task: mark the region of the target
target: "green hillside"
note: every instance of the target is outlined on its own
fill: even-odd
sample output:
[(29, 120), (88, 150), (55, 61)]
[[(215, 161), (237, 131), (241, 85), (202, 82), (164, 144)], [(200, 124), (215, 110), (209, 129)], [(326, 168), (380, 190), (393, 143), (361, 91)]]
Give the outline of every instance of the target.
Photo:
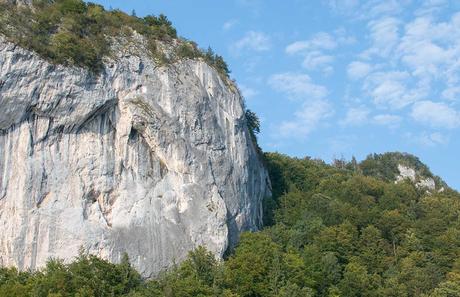
[[(443, 297), (460, 296), (460, 194), (448, 189), (441, 193), (430, 193), (407, 180), (397, 184), (385, 178), (363, 175), (368, 170), (374, 172), (387, 171), (377, 160), (394, 159), (395, 154), (373, 155), (360, 164), (346, 163), (344, 168), (326, 164), (322, 161), (308, 158), (299, 159), (268, 152), (265, 156), (273, 186), (273, 198), (266, 201), (266, 227), (260, 232), (243, 234), (240, 244), (232, 251), (224, 262), (218, 262), (202, 248), (192, 252), (187, 260), (154, 280), (144, 281), (129, 265), (126, 258), (121, 264), (115, 265), (91, 256), (82, 255), (69, 266), (52, 260), (42, 272), (19, 273), (14, 269), (0, 269), (0, 296), (274, 296), (418, 296)], [(428, 167), (420, 163), (412, 163), (414, 156), (399, 155), (406, 164), (418, 165), (429, 173)]]
[[(202, 247), (191, 252), (187, 260), (152, 280), (144, 280), (131, 266), (126, 256), (119, 265), (82, 253), (71, 263), (66, 264), (56, 260), (50, 260), (45, 268), (36, 272), (20, 272), (13, 268), (0, 268), (0, 296), (60, 297), (123, 296), (138, 297), (151, 296), (184, 297), (192, 296), (289, 297), (314, 296), (322, 297), (385, 296), (460, 297), (460, 194), (450, 188), (415, 156), (402, 153), (372, 154), (362, 162), (337, 160), (331, 165), (320, 160), (308, 158), (293, 158), (276, 153), (261, 153), (270, 174), (273, 195), (264, 201), (264, 227), (258, 232), (243, 234), (240, 242), (221, 263)], [(10, 41), (35, 52), (54, 64), (83, 68), (98, 76), (104, 71), (104, 59), (111, 58), (113, 45), (119, 37), (128, 40), (138, 33), (142, 36), (152, 57), (161, 65), (187, 58), (202, 59), (217, 69), (221, 75), (228, 76), (229, 70), (223, 59), (211, 50), (201, 51), (195, 43), (180, 38), (167, 18), (163, 15), (140, 18), (117, 10), (109, 11), (98, 5), (76, 0), (37, 0), (32, 7), (20, 7), (4, 2), (0, 2), (0, 33)], [(407, 179), (395, 183), (399, 174), (398, 165), (412, 168), (420, 178), (432, 178), (436, 184), (436, 189), (430, 191)], [(259, 121), (254, 113), (246, 111), (247, 123), (254, 142), (259, 131)], [(159, 49), (163, 43), (174, 44), (172, 53), (166, 53)]]

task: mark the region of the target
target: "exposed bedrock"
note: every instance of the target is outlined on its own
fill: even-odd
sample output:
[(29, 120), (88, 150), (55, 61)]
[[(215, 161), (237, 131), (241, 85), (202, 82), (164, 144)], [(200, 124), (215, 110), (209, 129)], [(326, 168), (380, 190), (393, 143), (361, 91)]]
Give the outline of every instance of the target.
[(215, 70), (202, 61), (186, 60), (162, 67), (155, 64), (142, 48), (142, 40), (115, 50), (115, 55), (106, 61), (102, 74), (96, 76), (83, 69), (52, 65), (35, 54), (12, 44), (0, 38), (0, 264), (25, 269), (42, 267), (50, 257), (72, 260), (80, 248), (116, 263), (126, 251), (134, 265), (144, 276), (151, 276), (184, 258), (189, 250), (202, 244), (218, 256), (222, 255), (229, 245), (235, 244), (241, 230), (255, 230), (261, 225), (262, 199), (270, 194), (268, 176), (249, 134), (245, 120), (242, 98), (231, 82), (225, 82)]

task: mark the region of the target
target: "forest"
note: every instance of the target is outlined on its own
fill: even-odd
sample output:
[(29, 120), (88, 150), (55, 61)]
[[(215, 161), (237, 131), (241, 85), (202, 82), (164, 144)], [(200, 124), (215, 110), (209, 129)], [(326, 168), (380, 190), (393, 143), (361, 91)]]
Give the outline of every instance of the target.
[(131, 266), (126, 255), (119, 264), (113, 264), (83, 252), (70, 265), (57, 260), (50, 260), (45, 268), (36, 272), (20, 272), (13, 268), (0, 268), (0, 296), (81, 296), (173, 296), (177, 297), (198, 296), (294, 297), (299, 296), (406, 296), (451, 297), (460, 296), (460, 195), (436, 177), (436, 191), (428, 191), (407, 180), (395, 183), (398, 164), (407, 164), (425, 176), (433, 176), (427, 167), (414, 156), (399, 153), (373, 154), (362, 162), (337, 160), (331, 166), (320, 160), (308, 158), (293, 158), (276, 153), (265, 153), (264, 157), (272, 180), (273, 196), (265, 201), (265, 227), (259, 232), (243, 234), (237, 247), (229, 252), (224, 261), (219, 261), (203, 247), (191, 252), (185, 261), (151, 280), (144, 280)]
[[(449, 187), (415, 156), (402, 153), (372, 154), (362, 161), (335, 160), (332, 164), (313, 158), (293, 158), (277, 153), (264, 153), (258, 149), (269, 172), (273, 195), (264, 200), (264, 224), (258, 232), (242, 234), (238, 245), (228, 251), (223, 260), (218, 260), (202, 246), (191, 252), (186, 260), (153, 279), (143, 279), (132, 266), (127, 255), (117, 265), (82, 251), (70, 264), (51, 258), (41, 271), (19, 271), (14, 268), (0, 267), (0, 296), (17, 297), (123, 296), (134, 297), (155, 296), (178, 297), (198, 296), (251, 297), (352, 297), (356, 296), (441, 297), (460, 297), (460, 194)], [(77, 0), (35, 0), (33, 9), (13, 6), (7, 2), (0, 2), (0, 33), (12, 42), (34, 51), (55, 64), (80, 67), (99, 75), (104, 69), (104, 59), (110, 58), (112, 46), (118, 36), (133, 38), (135, 32), (141, 34), (154, 59), (159, 63), (173, 63), (179, 59), (202, 59), (227, 78), (230, 72), (224, 60), (210, 49), (198, 49), (197, 45), (178, 36), (170, 21), (164, 15), (139, 18), (134, 14), (128, 15), (118, 10), (105, 10), (102, 6)], [(435, 189), (428, 190), (407, 179), (396, 182), (400, 164), (414, 169), (421, 178), (432, 178), (436, 184)], [(252, 139), (256, 142), (260, 124), (255, 114), (247, 110), (246, 120)], [(160, 49), (162, 44), (178, 41), (169, 55)]]

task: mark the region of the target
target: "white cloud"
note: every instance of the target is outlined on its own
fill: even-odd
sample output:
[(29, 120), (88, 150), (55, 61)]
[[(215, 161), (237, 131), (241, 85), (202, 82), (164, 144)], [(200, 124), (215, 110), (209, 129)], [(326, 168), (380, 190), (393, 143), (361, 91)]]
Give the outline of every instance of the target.
[(258, 95), (259, 92), (256, 90), (243, 84), (239, 84), (239, 88), (244, 98), (247, 99), (253, 98), (254, 96)]
[[(366, 100), (372, 102), (378, 111), (359, 108), (350, 108), (345, 116), (339, 123), (343, 125), (355, 125), (366, 123), (393, 128), (400, 127), (403, 122), (410, 128), (409, 124), (418, 123), (436, 130), (460, 128), (460, 63), (460, 12), (454, 12), (450, 0), (423, 0), (416, 2), (409, 0), (393, 0), (383, 1), (379, 0), (333, 1), (327, 2), (336, 9), (350, 9), (349, 13), (360, 21), (367, 20), (366, 35), (368, 44), (361, 53), (349, 60), (345, 70), (350, 81), (346, 86), (345, 97), (361, 99), (352, 104), (371, 108)], [(448, 143), (448, 137), (439, 132), (425, 132), (412, 137), (417, 143), (430, 146)], [(411, 2), (416, 8), (415, 13), (402, 14), (403, 10)], [(341, 51), (340, 55), (325, 53), (341, 61), (347, 53)], [(293, 52), (305, 50), (307, 44), (305, 41), (303, 50), (299, 43), (296, 48), (289, 48)], [(363, 17), (364, 8), (370, 12), (368, 16)], [(340, 45), (336, 37), (335, 42)], [(314, 69), (311, 65), (308, 69)]]
[(442, 92), (442, 97), (449, 100), (454, 101), (460, 101), (460, 87), (449, 87)]
[(328, 33), (320, 32), (314, 35), (311, 39), (307, 40), (297, 41), (288, 45), (285, 49), (285, 52), (290, 55), (296, 54), (302, 56), (303, 58), (302, 66), (309, 70), (320, 70), (326, 74), (333, 72), (333, 68), (331, 65), (335, 58), (330, 54), (326, 54), (325, 52), (338, 48), (339, 42), (344, 43), (350, 43), (350, 39), (345, 35), (344, 30), (336, 30), (337, 38)]
[[(454, 13), (444, 21), (437, 21), (436, 17), (427, 12), (405, 23), (402, 18), (397, 18), (389, 14), (368, 22), (370, 46), (359, 55), (361, 61), (353, 61), (348, 65), (347, 70), (348, 77), (352, 80), (363, 79), (363, 93), (360, 97), (369, 97), (377, 107), (395, 109), (401, 109), (428, 98), (441, 98), (453, 101), (460, 99), (460, 48), (460, 12)], [(438, 10), (447, 3), (443, 0), (425, 0), (420, 7)]]
[(399, 26), (400, 22), (396, 18), (390, 17), (385, 17), (378, 20), (374, 20), (369, 22), (368, 27), (370, 31), (370, 37), (372, 41), (372, 46), (362, 54), (362, 58), (369, 58), (373, 55), (384, 57), (388, 57), (393, 51), (397, 45), (399, 40)]
[(239, 53), (245, 50), (247, 50), (259, 52), (266, 51), (270, 50), (271, 46), (271, 41), (269, 36), (264, 33), (260, 32), (252, 31), (248, 31), (241, 39), (237, 41), (231, 46), (231, 50), (235, 53)]
[(422, 101), (414, 104), (411, 114), (412, 118), (416, 121), (429, 126), (436, 128), (446, 128), (450, 129), (458, 127), (460, 124), (460, 114), (455, 110), (447, 105), (443, 103), (438, 103), (430, 101)]
[(362, 107), (358, 107), (356, 108), (352, 108), (348, 109), (345, 119), (344, 119), (339, 123), (342, 125), (347, 126), (360, 125), (366, 123), (368, 120), (368, 116), (370, 112), (367, 108)]
[(413, 74), (424, 79), (442, 79), (453, 84), (457, 84), (459, 79), (460, 61), (460, 13), (456, 13), (448, 22), (442, 22), (434, 23), (432, 17), (420, 17), (409, 23), (405, 27), (405, 33), (398, 47), (398, 57), (404, 64), (410, 68)]
[(307, 53), (302, 64), (303, 67), (309, 70), (321, 69), (323, 72), (328, 73), (332, 72), (333, 68), (329, 65), (334, 61), (334, 57), (330, 55), (326, 55), (322, 53), (319, 51), (312, 51), (312, 52)]
[(356, 40), (355, 36), (351, 35), (342, 27), (339, 28), (334, 31), (334, 33), (335, 39), (338, 45), (348, 45), (355, 44), (357, 40)]
[(224, 23), (222, 29), (225, 31), (227, 31), (234, 27), (238, 22), (237, 20), (233, 19), (232, 20), (228, 20), (228, 21)]
[(405, 102), (400, 100), (404, 95), (406, 91), (404, 84), (395, 80), (387, 80), (382, 82), (373, 89), (371, 93), (373, 95), (374, 101), (377, 105), (386, 105), (388, 104), (392, 106), (399, 107), (403, 107), (412, 102)]
[(348, 14), (352, 12), (357, 8), (361, 1), (357, 0), (328, 0), (326, 1), (330, 8), (335, 11), (341, 13)]
[(285, 51), (289, 54), (295, 54), (306, 51), (323, 49), (328, 50), (334, 49), (337, 47), (337, 43), (333, 37), (329, 34), (324, 32), (320, 32), (316, 34), (310, 39), (302, 41), (298, 41), (291, 44), (286, 47)]
[(422, 132), (421, 134), (417, 135), (411, 134), (413, 133), (408, 133), (406, 134), (406, 138), (412, 142), (422, 146), (429, 147), (434, 147), (440, 145), (445, 145), (449, 143), (449, 137), (439, 132), (428, 133), (426, 132)]
[(396, 15), (402, 12), (406, 6), (412, 2), (411, 0), (387, 0), (383, 1), (379, 0), (325, 0), (329, 6), (333, 11), (347, 15), (357, 19), (373, 19), (378, 17), (385, 16)]
[(312, 131), (325, 119), (333, 115), (333, 109), (331, 103), (325, 98), (328, 94), (327, 89), (323, 86), (315, 84), (307, 74), (289, 73), (274, 74), (269, 78), (268, 83), (273, 89), (286, 94), (288, 98), (300, 101), (302, 102), (301, 106), (293, 115), (291, 120), (283, 121), (276, 130), (275, 137), (283, 137), (302, 138), (306, 136)]
[(420, 8), (419, 8), (415, 11), (415, 15), (431, 15), (438, 12), (448, 5), (449, 0), (424, 0), (423, 3)]
[(288, 45), (285, 50), (287, 54), (295, 54), (309, 49), (310, 48), (310, 44), (309, 41), (297, 41), (293, 43)]
[(380, 72), (372, 73), (366, 80), (363, 87), (367, 94), (372, 98), (375, 105), (386, 108), (395, 109), (400, 109), (420, 100), (427, 95), (427, 91), (424, 85), (419, 86), (415, 86), (411, 88), (407, 85), (409, 84), (410, 76), (407, 72), (401, 71), (390, 71), (388, 72)]
[(284, 137), (301, 138), (305, 137), (318, 127), (322, 122), (328, 118), (333, 115), (332, 106), (328, 101), (324, 100), (316, 100), (309, 102), (304, 102), (300, 110), (297, 111), (294, 115), (294, 119), (290, 121), (286, 121), (282, 122), (277, 132), (278, 136)]
[(370, 16), (374, 16), (374, 17), (382, 15), (392, 15), (400, 13), (402, 10), (404, 5), (411, 1), (397, 0), (387, 0), (385, 1), (375, 0), (373, 1), (368, 1), (368, 5), (369, 9), (368, 14)]
[(402, 120), (402, 119), (400, 116), (388, 114), (381, 114), (373, 117), (373, 119), (374, 123), (379, 125), (386, 126), (392, 128), (398, 127), (400, 124)]
[(323, 86), (314, 84), (309, 76), (305, 74), (287, 73), (282, 73), (270, 76), (268, 83), (275, 90), (286, 93), (291, 99), (321, 99), (327, 96), (327, 89)]
[(360, 79), (365, 77), (371, 72), (373, 67), (370, 64), (358, 61), (354, 61), (349, 64), (347, 69), (347, 73), (350, 78), (355, 80)]
[(443, 145), (447, 144), (449, 142), (449, 138), (439, 132), (433, 132), (435, 133), (426, 134), (422, 134), (420, 138), (421, 143), (426, 146), (430, 146)]

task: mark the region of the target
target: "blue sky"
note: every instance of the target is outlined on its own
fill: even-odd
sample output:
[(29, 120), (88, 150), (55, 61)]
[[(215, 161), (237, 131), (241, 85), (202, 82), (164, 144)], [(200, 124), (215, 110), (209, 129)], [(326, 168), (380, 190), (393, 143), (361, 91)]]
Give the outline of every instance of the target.
[(118, 8), (130, 13), (133, 9), (138, 16), (163, 13), (171, 20), (181, 36), (195, 41), (203, 48), (210, 46), (224, 57), (246, 99), (247, 106), (258, 114), (262, 123), (262, 132), (259, 137), (260, 144), (265, 151), (278, 151), (289, 155), (318, 157), (328, 161), (342, 156), (348, 159), (353, 155), (360, 159), (373, 152), (402, 151), (415, 154), (453, 187), (460, 189), (459, 172), (460, 163), (460, 2), (444, 0), (413, 1), (409, 0), (321, 0), (315, 1), (293, 0), (229, 0), (225, 1), (205, 0), (129, 0), (97, 0), (107, 8)]

